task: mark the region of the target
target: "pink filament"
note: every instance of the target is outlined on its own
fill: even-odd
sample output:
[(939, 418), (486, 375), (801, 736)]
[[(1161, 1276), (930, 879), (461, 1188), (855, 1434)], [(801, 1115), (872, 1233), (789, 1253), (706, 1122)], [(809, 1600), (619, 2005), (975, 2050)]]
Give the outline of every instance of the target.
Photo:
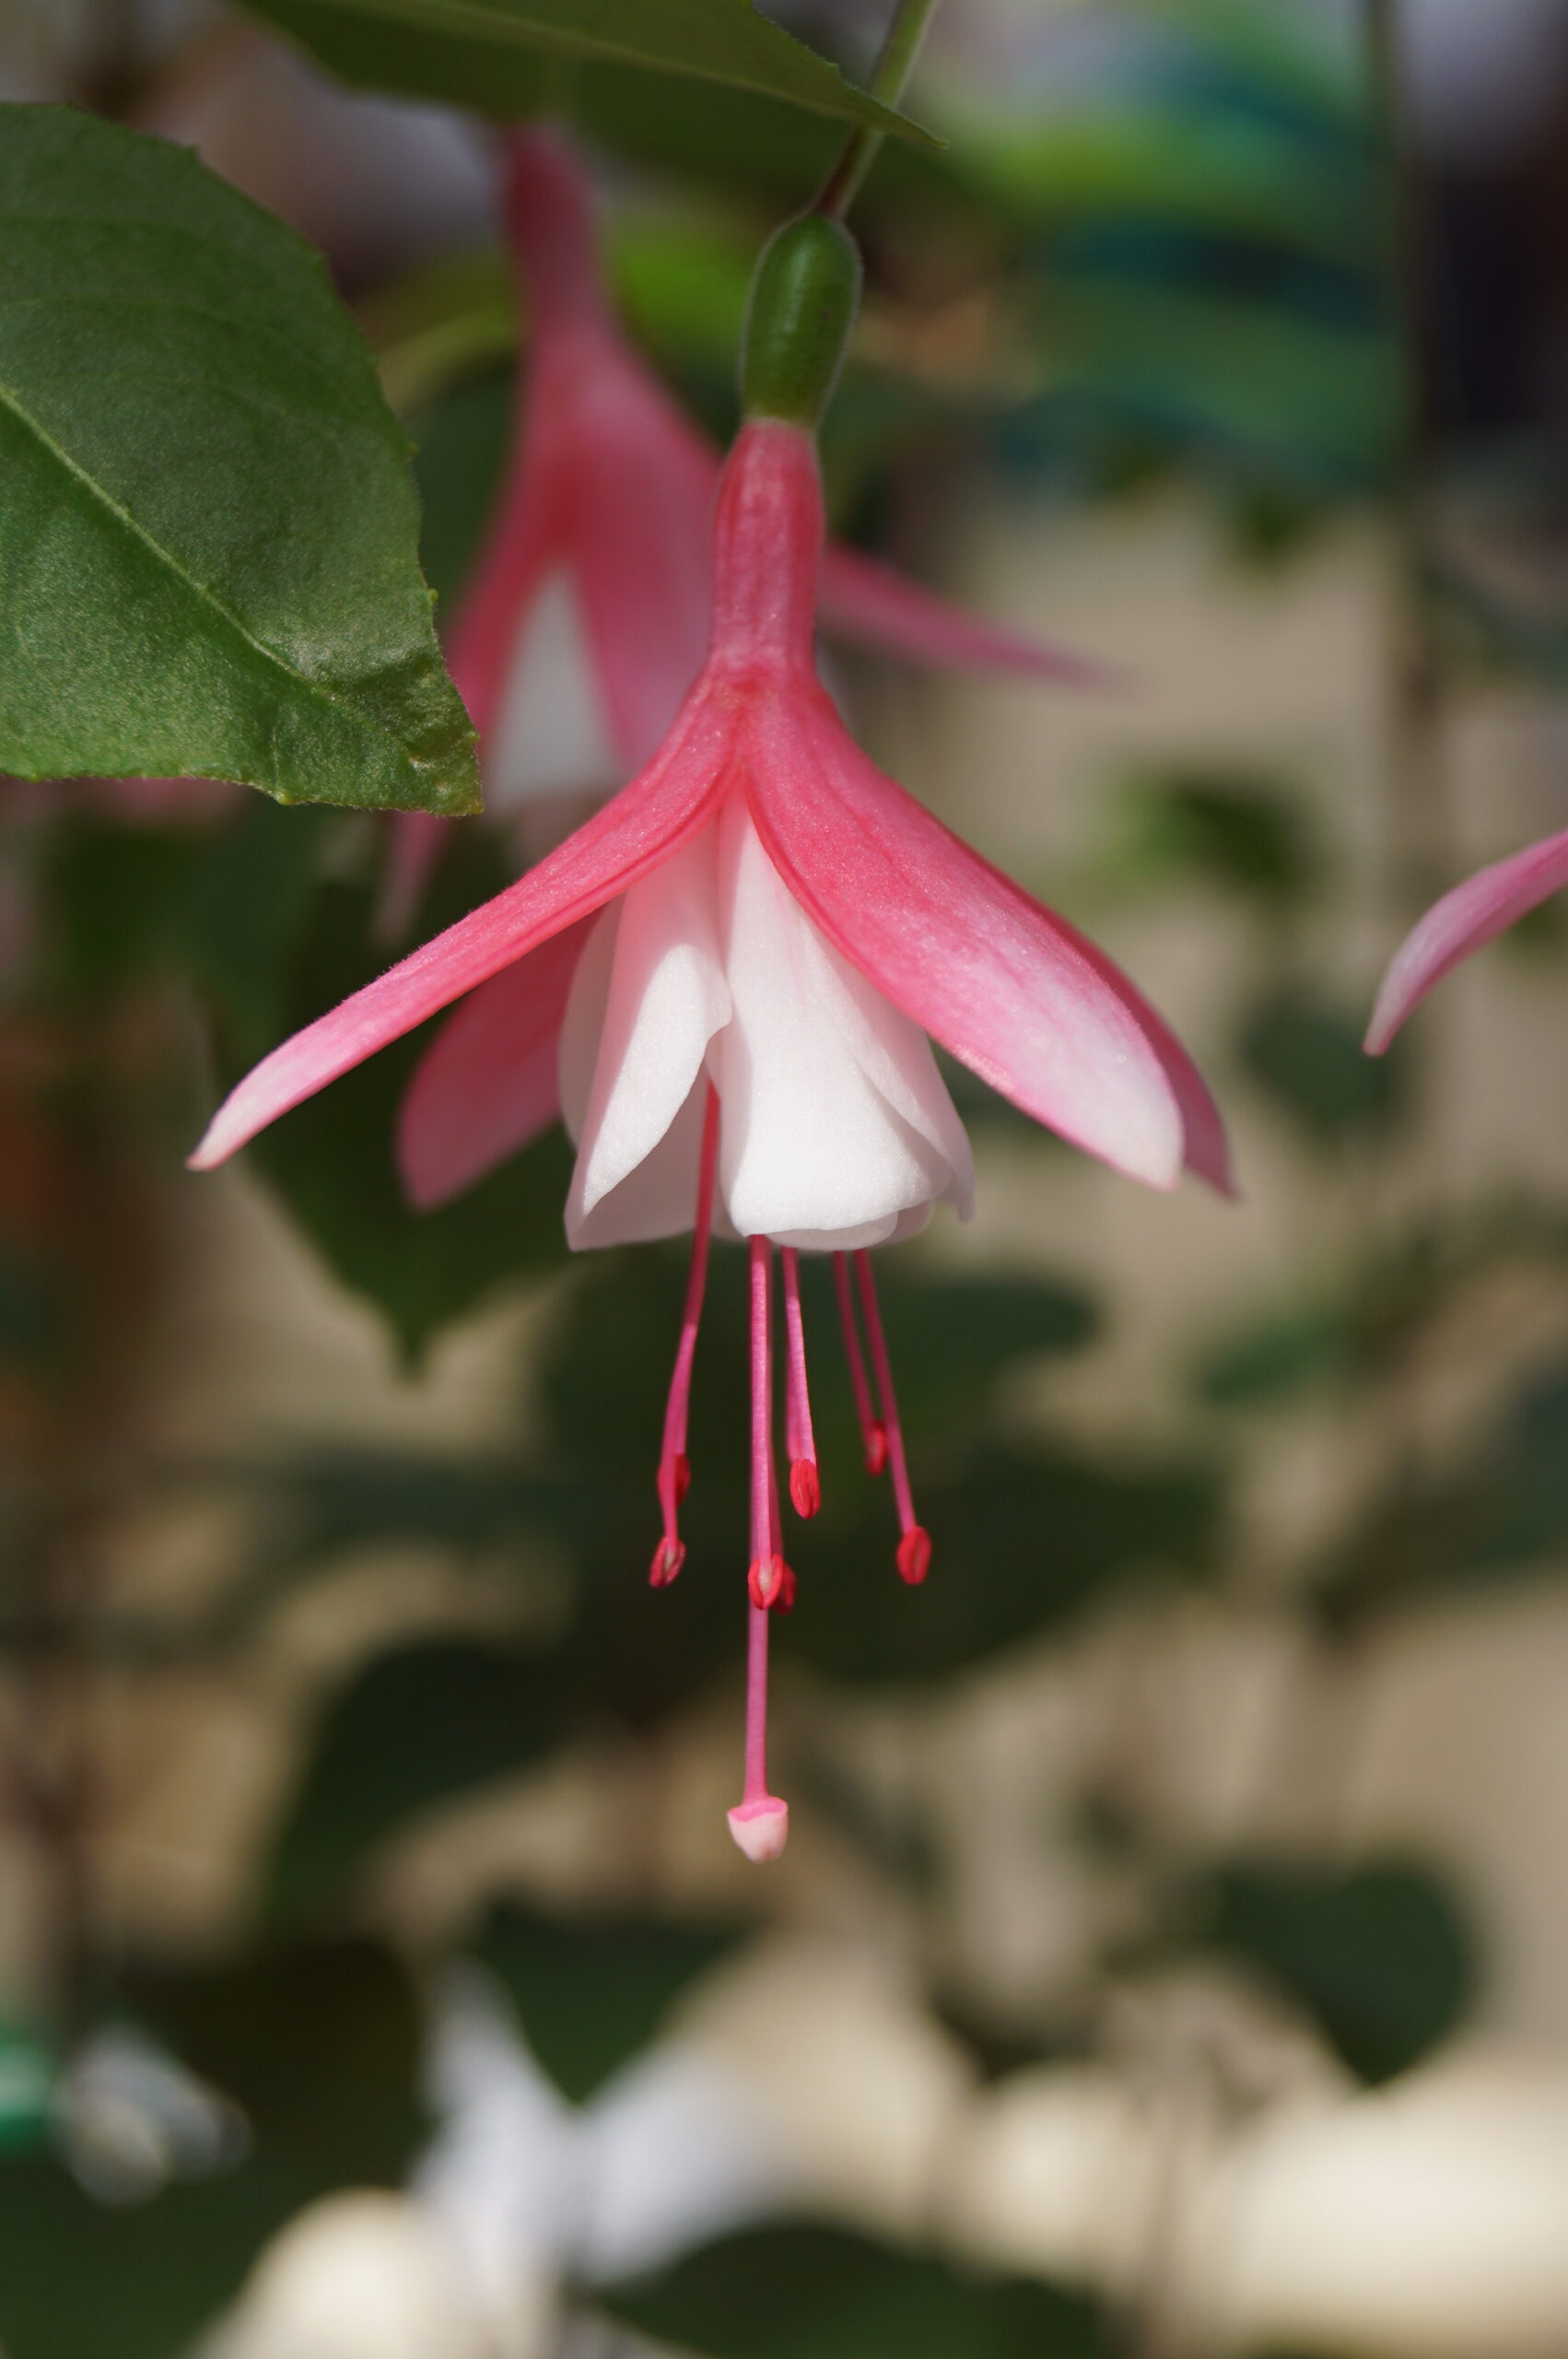
[(809, 1395), (799, 1279), (799, 1259), (796, 1248), (781, 1248), (787, 1344), (786, 1448), (790, 1463), (789, 1485), (792, 1504), (802, 1518), (813, 1517), (821, 1506), (821, 1494)]
[(768, 1799), (766, 1757), (767, 1672), (770, 1610), (753, 1602), (748, 1608), (748, 1645), (743, 1806)]
[(924, 1579), (930, 1555), (930, 1538), (916, 1519), (892, 1374), (869, 1253), (862, 1250), (854, 1254), (860, 1298), (876, 1385), (901, 1535), (897, 1554), (898, 1569), (905, 1580), (914, 1585)]
[(778, 1544), (778, 1510), (772, 1440), (771, 1242), (766, 1236), (749, 1238), (751, 1341), (752, 1430), (750, 1611), (743, 1804), (766, 1797), (766, 1740), (767, 1700), (768, 1612), (782, 1588), (784, 1568)]
[(686, 1452), (689, 1399), (696, 1344), (704, 1303), (711, 1230), (720, 1109), (717, 1093), (709, 1084), (706, 1101), (693, 1245), (680, 1338), (668, 1399), (657, 1488), (663, 1518), (663, 1535), (655, 1555), (650, 1579), (657, 1587), (673, 1581), (685, 1560), (685, 1549), (679, 1537), (678, 1510), (689, 1485), (690, 1472)]
[(860, 1344), (849, 1279), (848, 1256), (843, 1253), (833, 1254), (835, 1282), (849, 1370), (861, 1432), (867, 1470), (873, 1475), (882, 1473), (887, 1462), (887, 1434), (875, 1414)]

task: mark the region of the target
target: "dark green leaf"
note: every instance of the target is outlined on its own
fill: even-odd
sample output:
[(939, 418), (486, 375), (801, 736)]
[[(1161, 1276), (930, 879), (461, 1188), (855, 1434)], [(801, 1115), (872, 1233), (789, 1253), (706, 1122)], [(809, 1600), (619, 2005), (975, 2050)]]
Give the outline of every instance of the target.
[(1250, 1013), (1240, 1034), (1239, 1053), (1248, 1071), (1312, 1143), (1321, 1147), (1339, 1146), (1352, 1138), (1382, 1134), (1398, 1120), (1406, 1103), (1408, 1067), (1398, 1048), (1383, 1058), (1366, 1057), (1361, 1046), (1367, 1012), (1339, 1008), (1309, 992), (1288, 984), (1269, 993)]
[(1217, 1874), (1208, 1895), (1199, 1937), (1264, 1972), (1311, 2015), (1351, 2069), (1368, 2083), (1383, 2082), (1408, 2069), (1457, 2026), (1475, 1993), (1477, 1962), (1470, 1927), (1447, 1888), (1422, 1869), (1394, 1862), (1349, 1869), (1240, 1861)]
[(612, 1917), (572, 1922), (540, 1916), (517, 1904), (502, 1903), (493, 1911), (474, 1943), (475, 1954), (502, 1981), (515, 2003), (531, 2051), (562, 2094), (575, 2105), (586, 2104), (611, 2075), (648, 2047), (685, 1987), (722, 1957), (736, 1939), (736, 1929), (636, 1917)]
[(417, 518), (402, 434), (382, 398), (367, 348), (333, 296), (318, 256), (182, 149), (64, 108), (6, 106), (0, 146), (0, 769), (30, 778), (85, 773), (193, 774), (238, 780), (285, 799), (461, 813), (479, 807), (472, 733), (439, 653), (416, 557)]
[(1277, 782), (1215, 770), (1180, 770), (1127, 780), (1108, 815), (1112, 842), (1106, 863), (1113, 879), (1137, 884), (1188, 878), (1223, 886), (1272, 910), (1292, 909), (1309, 898), (1321, 872), (1321, 857), (1305, 808), (1281, 792)]
[(1363, 1358), (1362, 1326), (1349, 1314), (1349, 1306), (1325, 1304), (1292, 1309), (1253, 1322), (1206, 1356), (1198, 1374), (1202, 1397), (1216, 1407), (1256, 1407), (1291, 1399), (1352, 1377)]
[[(507, 119), (535, 112), (549, 92), (548, 62), (562, 59), (693, 77), (787, 101), (797, 108), (924, 141), (930, 135), (848, 81), (833, 65), (741, 0), (246, 0), (247, 5), (305, 44), (335, 73), (352, 83), (454, 102)], [(645, 103), (659, 106), (656, 86)]]
[(511, 412), (510, 373), (492, 373), (452, 388), (415, 421), (415, 471), (424, 517), (421, 553), (426, 573), (437, 595), (439, 617), (444, 628), (450, 623), (457, 598), (477, 554), (506, 453)]
[(72, 812), (50, 831), (40, 865), (37, 888), (45, 916), (37, 964), (42, 989), (53, 999), (95, 999), (176, 969), (186, 897), (202, 854), (200, 839), (189, 829), (125, 826)]
[(103, 2359), (108, 2330), (116, 2359), (175, 2359), (232, 2295), (265, 2242), (306, 2204), (336, 2189), (400, 2183), (424, 2130), (416, 2092), (420, 2025), (407, 1972), (373, 1943), (346, 1942), (288, 1951), (193, 1971), (131, 1973), (124, 1996), (196, 2072), (240, 2103), (251, 2126), (251, 2150), (239, 2166), (173, 2184), (146, 2202), (108, 2208), (84, 2192), (54, 2159), (0, 2160), (0, 2332), (8, 2359)]
[(1410, 1599), (1487, 1586), (1542, 1570), (1557, 1571), (1568, 1529), (1568, 1371), (1557, 1367), (1531, 1379), (1472, 1450), (1435, 1470), (1419, 1468), (1394, 1481), (1331, 1559), (1317, 1596), (1319, 1609), (1335, 1626), (1347, 1626)]
[(1100, 1465), (1054, 1449), (1010, 1450), (992, 1444), (943, 1471), (929, 1459), (914, 1466), (916, 1508), (933, 1537), (932, 1567), (924, 1587), (908, 1592), (897, 1581), (892, 1556), (897, 1531), (885, 1485), (844, 1468), (825, 1492), (823, 1514), (790, 1545), (801, 1594), (779, 1652), (798, 1652), (834, 1677), (882, 1683), (936, 1678), (1072, 1620), (1114, 1582), (1194, 1573), (1206, 1565), (1214, 1547), (1220, 1492), (1211, 1470), (1179, 1461), (1116, 1460)]
[(1107, 2359), (1113, 2345), (1106, 2321), (1092, 2303), (1038, 2283), (983, 2277), (934, 2256), (878, 2242), (844, 2229), (802, 2222), (746, 2230), (685, 2258), (658, 2276), (614, 2286), (600, 2297), (615, 2317), (661, 2342), (711, 2359), (870, 2359), (870, 2355), (896, 2353), (903, 2359)]
[(551, 1661), (497, 1645), (445, 1638), (399, 1647), (367, 1664), (325, 1707), (302, 1776), (274, 1843), (266, 1876), (266, 1902), (275, 1915), (292, 1914), (338, 1897), (379, 1845), (427, 1810), (534, 1764), (556, 1743), (563, 1727), (563, 1707), (557, 1674)]
[(18, 2024), (0, 2022), (0, 2156), (29, 2153), (44, 2143), (48, 2133), (55, 2084), (55, 2059), (50, 2048), (35, 2034)]

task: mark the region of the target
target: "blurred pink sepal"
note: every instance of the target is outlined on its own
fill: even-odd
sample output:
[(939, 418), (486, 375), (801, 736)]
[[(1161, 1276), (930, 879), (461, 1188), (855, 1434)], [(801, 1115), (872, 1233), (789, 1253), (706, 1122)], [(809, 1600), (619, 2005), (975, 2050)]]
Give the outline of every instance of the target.
[(1545, 839), (1475, 874), (1428, 909), (1396, 953), (1381, 982), (1364, 1044), (1369, 1054), (1383, 1053), (1419, 1003), (1456, 967), (1568, 883), (1568, 830)]

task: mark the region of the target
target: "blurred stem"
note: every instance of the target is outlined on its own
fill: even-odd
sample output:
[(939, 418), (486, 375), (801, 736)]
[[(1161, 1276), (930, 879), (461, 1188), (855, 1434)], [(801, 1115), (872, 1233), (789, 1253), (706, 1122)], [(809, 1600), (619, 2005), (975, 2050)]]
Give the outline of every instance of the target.
[(1420, 913), (1449, 882), (1442, 769), (1446, 698), (1442, 651), (1429, 592), (1429, 511), (1435, 470), (1431, 376), (1432, 334), (1427, 213), (1423, 180), (1403, 65), (1399, 0), (1363, 0), (1367, 61), (1381, 161), (1380, 248), (1396, 355), (1397, 393), (1389, 486), (1395, 568), (1390, 750), (1390, 884), (1398, 915), (1404, 921)]
[(111, 120), (124, 120), (134, 111), (142, 86), (144, 61), (139, 0), (99, 0), (90, 17), (87, 53), (77, 81), (76, 96), (84, 107)]
[[(898, 0), (869, 84), (870, 95), (889, 108), (897, 107), (939, 0)], [(884, 134), (865, 126), (856, 126), (850, 133), (813, 208), (819, 214), (843, 219), (883, 144)]]

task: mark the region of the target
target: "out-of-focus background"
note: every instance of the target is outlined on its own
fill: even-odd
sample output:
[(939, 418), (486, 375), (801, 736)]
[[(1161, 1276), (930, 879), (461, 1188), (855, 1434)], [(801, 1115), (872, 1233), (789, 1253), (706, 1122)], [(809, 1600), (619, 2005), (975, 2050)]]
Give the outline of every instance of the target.
[[(567, 1258), (555, 1143), (427, 1221), (400, 1208), (386, 1144), (398, 1071), (372, 1068), (216, 1179), (179, 1169), (224, 1071), (354, 979), (380, 824), (216, 789), (6, 788), (0, 817), (0, 2351), (20, 2359), (549, 2359), (655, 2344), (720, 2359), (1124, 2353), (1141, 2359), (1546, 2359), (1568, 2350), (1568, 948), (1551, 909), (1447, 983), (1381, 1063), (1357, 1046), (1383, 961), (1435, 890), (1568, 819), (1568, 8), (1559, 1), (947, 0), (912, 100), (951, 146), (884, 153), (861, 204), (871, 297), (826, 448), (839, 526), (972, 604), (1111, 658), (1113, 688), (943, 683), (845, 658), (835, 683), (875, 755), (982, 849), (1106, 944), (1195, 1049), (1232, 1125), (1242, 1196), (1154, 1198), (1058, 1147), (970, 1086), (980, 1215), (884, 1257), (887, 1317), (934, 1570), (907, 1594), (853, 1460), (848, 1387), (825, 1348), (815, 1385), (827, 1504), (800, 1543), (801, 1604), (776, 1638), (777, 1775), (794, 1815), (785, 1860), (753, 1871), (724, 1834), (738, 1770), (743, 1469), (728, 1441), (741, 1346), (737, 1257), (719, 1250), (698, 1377), (692, 1561), (672, 1592), (649, 1591), (653, 1462), (683, 1277), (678, 1251)], [(0, 91), (92, 104), (182, 141), (322, 247), (416, 443), (429, 578), (449, 611), (493, 488), (520, 334), (497, 244), (492, 133), (459, 112), (345, 91), (279, 38), (222, 8), (3, 0)], [(750, 257), (814, 175), (796, 128), (671, 84), (660, 103), (585, 108), (627, 321), (695, 410), (723, 431)], [(882, 9), (827, 1), (787, 15), (820, 48), (863, 67)], [(475, 898), (503, 855), (475, 822), (441, 889)]]

